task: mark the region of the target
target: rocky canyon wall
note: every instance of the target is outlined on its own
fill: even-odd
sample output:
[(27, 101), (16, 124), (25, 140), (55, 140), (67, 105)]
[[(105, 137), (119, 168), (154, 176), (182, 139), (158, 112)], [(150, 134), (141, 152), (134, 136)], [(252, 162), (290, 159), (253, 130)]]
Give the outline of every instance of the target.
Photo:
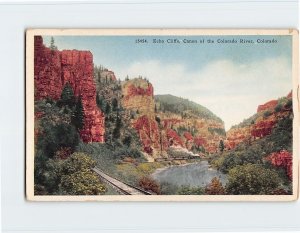
[(40, 36), (35, 36), (34, 45), (34, 90), (35, 100), (40, 100), (46, 98), (50, 98), (56, 100), (60, 98), (64, 86), (68, 83), (70, 84), (76, 97), (81, 96), (84, 113), (84, 126), (80, 133), (81, 138), (85, 142), (104, 142), (104, 135), (105, 131), (104, 122), (104, 114), (99, 109), (96, 104), (96, 89), (93, 77), (93, 57), (92, 53), (88, 51), (68, 50), (58, 51), (60, 50), (52, 50), (46, 47), (43, 43), (43, 38)]

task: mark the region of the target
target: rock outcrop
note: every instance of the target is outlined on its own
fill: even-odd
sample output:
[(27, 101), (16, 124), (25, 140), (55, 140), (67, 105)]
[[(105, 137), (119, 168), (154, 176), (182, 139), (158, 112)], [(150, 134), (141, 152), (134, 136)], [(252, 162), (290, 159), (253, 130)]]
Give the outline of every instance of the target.
[(93, 77), (93, 58), (92, 53), (88, 51), (68, 50), (58, 51), (60, 50), (52, 50), (44, 46), (42, 36), (35, 36), (34, 51), (34, 78), (35, 100), (40, 100), (46, 98), (50, 98), (56, 100), (60, 98), (64, 86), (68, 83), (70, 84), (76, 97), (81, 96), (84, 113), (84, 126), (80, 133), (81, 138), (85, 142), (104, 142), (104, 114), (99, 109), (96, 104), (96, 89)]
[(115, 75), (113, 71), (106, 69), (104, 69), (100, 71), (100, 76), (103, 77), (103, 78), (106, 82), (111, 81), (115, 81), (117, 80)]
[(123, 83), (122, 88), (123, 95), (122, 104), (126, 109), (137, 111), (141, 115), (145, 114), (149, 116), (149, 115), (154, 114), (155, 106), (153, 95), (153, 88), (152, 84), (148, 81), (147, 81), (143, 79), (137, 78), (125, 82)]
[(262, 105), (259, 105), (257, 109), (257, 113), (270, 109), (275, 108), (275, 107), (278, 103), (278, 100), (272, 100)]
[(273, 129), (276, 125), (278, 121), (284, 118), (289, 117), (292, 111), (292, 91), (285, 97), (281, 98), (278, 100), (272, 100), (264, 104), (258, 106), (256, 114), (250, 118), (245, 121), (249, 121), (240, 125), (236, 126), (230, 129), (226, 134), (226, 138), (225, 145), (227, 149), (232, 149), (236, 147), (239, 143), (248, 141), (250, 142), (254, 140), (259, 139), (271, 134)]
[(292, 161), (293, 157), (291, 153), (285, 150), (282, 150), (282, 151), (270, 154), (271, 155), (267, 156), (266, 160), (271, 162), (271, 164), (277, 167), (281, 167), (285, 169), (287, 175), (291, 180), (293, 175), (292, 168)]
[(230, 149), (234, 149), (239, 143), (244, 142), (251, 139), (251, 127), (249, 126), (244, 126), (246, 127), (233, 128), (229, 130), (226, 134), (225, 147), (230, 150)]

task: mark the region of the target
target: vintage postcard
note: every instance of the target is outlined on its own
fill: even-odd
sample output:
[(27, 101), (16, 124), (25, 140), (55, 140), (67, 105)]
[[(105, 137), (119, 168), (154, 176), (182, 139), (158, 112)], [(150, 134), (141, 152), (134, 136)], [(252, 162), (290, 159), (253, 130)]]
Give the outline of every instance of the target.
[(292, 201), (298, 198), (299, 107), (298, 96), (298, 30), (242, 30), (156, 29), (31, 29), (26, 31), (26, 195), (28, 200), (41, 201), (276, 201)]

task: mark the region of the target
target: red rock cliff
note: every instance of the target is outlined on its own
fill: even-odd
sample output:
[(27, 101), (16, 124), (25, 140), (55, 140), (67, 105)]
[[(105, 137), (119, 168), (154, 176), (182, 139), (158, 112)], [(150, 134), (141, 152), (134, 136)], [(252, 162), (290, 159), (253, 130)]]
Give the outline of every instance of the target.
[[(288, 101), (292, 99), (292, 91), (286, 97), (286, 99), (282, 98), (281, 103), (277, 100), (271, 100), (264, 104), (258, 106), (257, 111), (257, 118), (250, 124), (240, 127), (230, 129), (227, 133), (227, 137), (225, 143), (227, 149), (233, 149), (237, 145), (242, 142), (248, 141), (252, 141), (266, 136), (271, 134), (273, 129), (276, 125), (279, 120), (290, 116), (290, 114), (293, 110), (291, 105), (288, 105)], [(266, 114), (268, 110), (269, 114)]]
[(72, 87), (76, 97), (81, 96), (84, 112), (84, 126), (80, 133), (81, 138), (85, 142), (104, 142), (104, 134), (105, 130), (104, 125), (104, 114), (99, 109), (96, 104), (96, 90), (93, 78), (93, 58), (92, 53), (88, 51), (66, 50), (60, 51), (56, 50), (52, 50), (44, 46), (42, 36), (36, 36), (34, 43), (34, 78), (35, 100), (39, 100), (48, 97), (57, 100), (60, 98), (63, 87), (68, 82)]
[(264, 104), (258, 106), (257, 111), (257, 113), (270, 109), (275, 108), (275, 107), (278, 103), (278, 100), (272, 100)]

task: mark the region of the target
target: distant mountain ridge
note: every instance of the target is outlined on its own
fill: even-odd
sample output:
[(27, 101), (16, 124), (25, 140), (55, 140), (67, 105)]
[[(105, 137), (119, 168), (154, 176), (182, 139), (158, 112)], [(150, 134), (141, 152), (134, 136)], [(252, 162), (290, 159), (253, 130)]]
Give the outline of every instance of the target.
[(225, 123), (221, 120), (221, 118), (217, 116), (207, 108), (199, 104), (184, 98), (179, 97), (171, 95), (172, 94), (167, 94), (163, 95), (154, 95), (155, 101), (159, 103), (161, 109), (166, 110), (177, 114), (187, 111), (185, 112), (191, 111), (190, 113), (196, 115), (201, 118), (207, 119), (211, 119), (221, 123)]

